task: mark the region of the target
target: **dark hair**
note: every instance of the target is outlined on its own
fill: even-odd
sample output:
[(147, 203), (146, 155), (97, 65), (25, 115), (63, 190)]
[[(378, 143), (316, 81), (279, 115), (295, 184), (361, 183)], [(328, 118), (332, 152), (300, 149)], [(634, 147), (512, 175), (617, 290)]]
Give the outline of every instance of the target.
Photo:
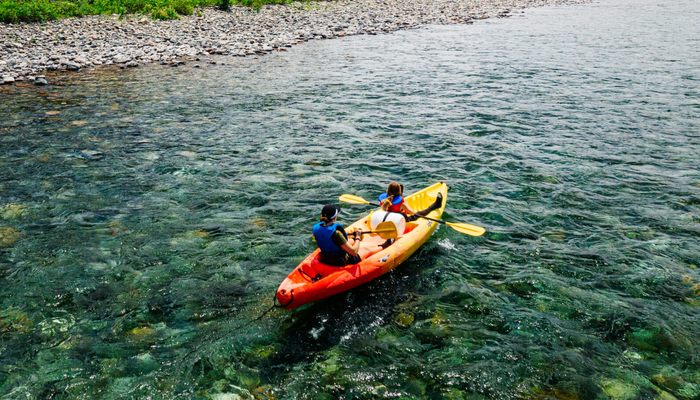
[(337, 216), (340, 212), (340, 207), (339, 207), (335, 205), (325, 205), (322, 210), (320, 220), (324, 222), (328, 222), (337, 217)]
[(403, 185), (399, 184), (399, 183), (394, 181), (389, 184), (389, 185), (386, 192), (388, 196), (402, 196), (403, 192)]

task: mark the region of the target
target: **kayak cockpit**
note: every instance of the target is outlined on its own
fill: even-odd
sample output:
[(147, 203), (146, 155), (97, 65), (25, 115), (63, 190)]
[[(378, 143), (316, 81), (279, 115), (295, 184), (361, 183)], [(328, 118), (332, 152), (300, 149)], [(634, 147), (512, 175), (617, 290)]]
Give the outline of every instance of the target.
[[(308, 282), (314, 283), (324, 278), (340, 271), (348, 272), (352, 275), (360, 272), (360, 263), (343, 266), (331, 266), (320, 261), (320, 252), (316, 251), (296, 268), (300, 278)], [(402, 237), (417, 228), (419, 224), (415, 222), (410, 222), (406, 224), (404, 232), (399, 233), (399, 237), (390, 246), (385, 246), (386, 240), (377, 235), (365, 235), (360, 243), (359, 253), (361, 260), (365, 260), (382, 251), (389, 249), (402, 239)], [(361, 230), (367, 231), (370, 230), (366, 219)]]

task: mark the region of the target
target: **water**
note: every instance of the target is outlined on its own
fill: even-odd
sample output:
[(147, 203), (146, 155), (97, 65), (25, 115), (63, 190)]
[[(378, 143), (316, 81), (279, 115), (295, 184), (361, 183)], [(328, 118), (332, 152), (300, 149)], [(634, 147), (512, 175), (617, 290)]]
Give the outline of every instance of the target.
[[(508, 19), (311, 43), (258, 59), (232, 59), (225, 65), (145, 68), (77, 74), (56, 86), (0, 88), (0, 281), (0, 395), (7, 398), (300, 399), (439, 398), (443, 399), (700, 398), (700, 255), (700, 52), (699, 7), (695, 1), (605, 1), (589, 5), (531, 10)], [(373, 198), (394, 178), (412, 191), (440, 179), (451, 186), (446, 219), (487, 226), (488, 235), (477, 239), (442, 228), (422, 250), (394, 272), (362, 288), (294, 313), (276, 310), (255, 320), (270, 304), (277, 285), (312, 248), (308, 232), (322, 205), (347, 192)], [(365, 212), (366, 208), (347, 206), (341, 218), (348, 223)]]

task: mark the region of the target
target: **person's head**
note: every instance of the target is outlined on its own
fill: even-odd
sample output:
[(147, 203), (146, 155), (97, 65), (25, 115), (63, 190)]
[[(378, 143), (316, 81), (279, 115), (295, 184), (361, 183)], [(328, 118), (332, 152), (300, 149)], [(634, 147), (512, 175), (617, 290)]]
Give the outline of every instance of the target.
[(397, 182), (393, 181), (389, 185), (386, 192), (388, 196), (401, 196), (403, 191), (403, 186)]
[(334, 221), (336, 219), (340, 212), (340, 207), (339, 207), (335, 205), (325, 205), (322, 210), (321, 212), (321, 216), (320, 220), (325, 223), (330, 223)]

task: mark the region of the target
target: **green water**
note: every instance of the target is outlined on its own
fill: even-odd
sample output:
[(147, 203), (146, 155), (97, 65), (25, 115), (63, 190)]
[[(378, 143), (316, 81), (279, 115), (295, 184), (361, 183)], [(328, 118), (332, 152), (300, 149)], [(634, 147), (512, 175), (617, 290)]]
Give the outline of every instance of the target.
[[(531, 10), (508, 19), (311, 43), (261, 58), (226, 59), (227, 65), (144, 68), (76, 74), (54, 87), (0, 87), (0, 397), (10, 399), (194, 399), (373, 399), (377, 398), (432, 399), (700, 399), (700, 122), (700, 11), (695, 1), (603, 1), (592, 5)], [(451, 185), (446, 219), (487, 226), (487, 236), (475, 239), (443, 228), (403, 266), (373, 283), (294, 313), (276, 310), (260, 318), (281, 280), (312, 249), (308, 233), (322, 205), (344, 192), (374, 198), (394, 178), (413, 191), (440, 179)], [(341, 218), (348, 223), (367, 210), (348, 206)]]

